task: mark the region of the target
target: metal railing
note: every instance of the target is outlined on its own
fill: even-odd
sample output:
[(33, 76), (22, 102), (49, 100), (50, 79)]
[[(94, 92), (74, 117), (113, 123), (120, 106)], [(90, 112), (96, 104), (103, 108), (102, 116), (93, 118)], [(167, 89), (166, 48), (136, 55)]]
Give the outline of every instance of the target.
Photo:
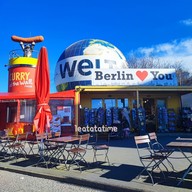
[[(9, 53), (9, 60), (15, 58), (22, 57), (26, 57), (24, 51), (21, 49), (14, 49), (16, 50), (11, 50)], [(37, 58), (38, 56), (38, 51), (37, 50), (33, 50), (32, 52), (31, 50), (31, 56), (28, 57), (30, 57)]]

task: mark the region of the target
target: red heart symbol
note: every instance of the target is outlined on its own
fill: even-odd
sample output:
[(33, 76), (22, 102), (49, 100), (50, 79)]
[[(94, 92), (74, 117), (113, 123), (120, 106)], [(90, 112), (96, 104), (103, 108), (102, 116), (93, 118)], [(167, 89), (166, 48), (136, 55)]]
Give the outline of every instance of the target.
[(142, 81), (148, 76), (148, 72), (146, 71), (137, 71), (136, 74), (141, 81)]

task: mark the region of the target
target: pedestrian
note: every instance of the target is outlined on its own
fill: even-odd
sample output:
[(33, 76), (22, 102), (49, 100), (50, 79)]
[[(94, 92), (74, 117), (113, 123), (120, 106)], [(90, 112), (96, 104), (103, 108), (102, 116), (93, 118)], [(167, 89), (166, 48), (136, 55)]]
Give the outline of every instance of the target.
[(129, 110), (128, 110), (125, 108), (123, 108), (121, 112), (122, 116), (122, 122), (121, 120), (122, 125), (122, 129), (124, 133), (124, 135), (126, 138), (129, 137), (131, 125), (129, 115), (130, 114)]

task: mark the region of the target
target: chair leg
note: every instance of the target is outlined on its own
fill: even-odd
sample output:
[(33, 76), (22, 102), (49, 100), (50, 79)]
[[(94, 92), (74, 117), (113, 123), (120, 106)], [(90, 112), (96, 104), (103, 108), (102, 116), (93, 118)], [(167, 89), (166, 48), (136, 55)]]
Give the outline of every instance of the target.
[(37, 167), (39, 164), (43, 164), (43, 162), (46, 166), (47, 169), (48, 167), (48, 163), (45, 158), (44, 149), (44, 145), (43, 147), (41, 142), (38, 147), (38, 152), (40, 156), (40, 158), (36, 164)]
[[(142, 171), (138, 174), (137, 178), (139, 179), (143, 172), (147, 171), (147, 173), (148, 173), (147, 169), (149, 165), (147, 167), (142, 163), (144, 167)], [(150, 175), (150, 174), (149, 173), (149, 175)]]
[(144, 167), (144, 168), (139, 174), (137, 177), (138, 180), (141, 176), (142, 174), (142, 173), (146, 171), (150, 178), (153, 185), (154, 185), (154, 180), (152, 176), (152, 171), (147, 170), (148, 168), (149, 167)]
[(73, 153), (73, 155), (74, 156), (68, 155), (71, 156), (71, 161), (68, 167), (68, 171), (73, 163), (74, 164), (78, 166), (80, 170), (81, 173), (82, 171), (80, 163), (83, 162), (87, 165), (89, 164), (87, 162), (84, 158), (85, 152), (83, 153)]
[(175, 169), (173, 165), (167, 157), (166, 159), (169, 165), (175, 173), (176, 172), (178, 171), (176, 170)]
[[(144, 165), (144, 168), (139, 174), (137, 177), (139, 179), (142, 173), (146, 171), (150, 178), (153, 185), (155, 184), (154, 180), (152, 175), (154, 170), (157, 168), (159, 169), (162, 174), (165, 180), (165, 175), (161, 168), (160, 169), (160, 164), (164, 164), (162, 162), (162, 160), (154, 161), (156, 160), (152, 161), (146, 166), (141, 160), (143, 167)], [(149, 168), (151, 167), (151, 169), (149, 172), (148, 168)], [(152, 166), (150, 166), (154, 163), (156, 163)]]
[[(108, 150), (106, 150), (105, 156), (105, 160), (107, 163), (108, 161), (109, 166), (110, 164), (108, 156)], [(106, 160), (107, 160), (107, 161), (106, 161)]]
[[(108, 163), (110, 166), (110, 162), (108, 156), (108, 150), (105, 150), (104, 154), (105, 152), (104, 156), (105, 155), (104, 161)], [(95, 150), (94, 148), (94, 151), (93, 162), (97, 162), (98, 161), (97, 158), (97, 152), (100, 150)]]
[(67, 150), (65, 150), (66, 145), (61, 148), (58, 148), (57, 155), (56, 153), (56, 158), (60, 164), (61, 163), (63, 159), (65, 166), (66, 170), (67, 168), (67, 161), (69, 157), (69, 152), (66, 158), (66, 155), (63, 153)]
[(20, 148), (19, 146), (18, 152), (22, 154), (26, 160), (27, 153), (24, 147), (25, 146), (21, 146)]
[(71, 165), (74, 164), (78, 166), (81, 172), (81, 168), (79, 164), (76, 160), (76, 159), (78, 155), (79, 154), (75, 153), (72, 155), (74, 156), (68, 155), (71, 156), (71, 161), (68, 167), (68, 170), (70, 170)]
[(150, 177), (151, 181), (153, 185), (155, 184), (154, 181), (152, 174), (153, 172), (151, 170), (151, 172), (146, 169), (147, 172)]
[[(161, 163), (160, 163), (156, 166), (154, 166), (156, 167), (152, 169), (152, 171), (157, 168), (159, 169), (162, 174), (164, 179), (166, 178), (164, 173), (160, 167), (159, 165), (161, 164), (167, 169), (167, 168), (162, 161)], [(169, 170), (167, 170), (167, 171), (168, 171)]]
[(97, 154), (96, 155), (97, 151), (95, 149), (94, 151), (93, 162), (97, 162), (97, 156), (96, 158)]

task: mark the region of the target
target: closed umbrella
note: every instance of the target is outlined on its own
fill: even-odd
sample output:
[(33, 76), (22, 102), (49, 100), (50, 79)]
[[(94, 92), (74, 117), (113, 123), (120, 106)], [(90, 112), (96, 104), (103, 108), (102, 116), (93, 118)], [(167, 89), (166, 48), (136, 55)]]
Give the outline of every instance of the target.
[(38, 59), (36, 70), (35, 83), (35, 90), (37, 106), (37, 111), (36, 115), (34, 119), (34, 124), (37, 132), (41, 134), (42, 133), (49, 132), (50, 128), (50, 121), (52, 118), (52, 116), (49, 104), (50, 84), (49, 66), (48, 61), (48, 56), (47, 49), (44, 47), (42, 47), (39, 54)]

